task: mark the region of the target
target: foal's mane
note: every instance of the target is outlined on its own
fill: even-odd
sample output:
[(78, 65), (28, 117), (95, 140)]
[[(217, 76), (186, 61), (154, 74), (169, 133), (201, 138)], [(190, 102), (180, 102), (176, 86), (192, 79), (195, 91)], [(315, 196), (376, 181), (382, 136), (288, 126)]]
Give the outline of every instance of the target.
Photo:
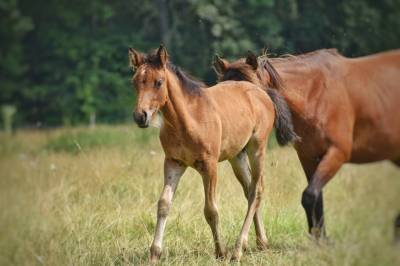
[[(202, 89), (206, 87), (205, 83), (195, 78), (181, 69), (181, 68), (177, 66), (168, 60), (167, 64), (167, 68), (175, 75), (181, 84), (182, 87), (188, 92), (192, 94), (198, 94), (200, 93)], [(156, 51), (153, 51), (153, 52), (147, 55), (145, 59), (145, 63), (147, 63), (151, 65), (156, 67), (160, 66), (159, 60)]]

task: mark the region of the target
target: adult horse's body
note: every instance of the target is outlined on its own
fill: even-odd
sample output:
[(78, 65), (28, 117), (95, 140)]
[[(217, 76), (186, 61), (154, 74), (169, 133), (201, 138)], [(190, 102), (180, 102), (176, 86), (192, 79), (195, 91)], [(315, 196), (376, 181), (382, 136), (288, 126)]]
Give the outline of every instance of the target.
[[(245, 220), (234, 250), (232, 258), (238, 260), (241, 255), (241, 249), (247, 245), (248, 234), (252, 218), (256, 227), (257, 243), (260, 248), (266, 248), (267, 242), (262, 221), (258, 209), (263, 188), (263, 165), (266, 142), (275, 122), (278, 133), (286, 143), (295, 136), (291, 122), (290, 112), (283, 101), (273, 102), (263, 90), (249, 82), (238, 82), (228, 81), (206, 89), (202, 83), (194, 80), (168, 61), (166, 50), (161, 46), (156, 52), (146, 56), (130, 48), (129, 54), (131, 65), (137, 69), (132, 81), (137, 89), (137, 101), (134, 118), (140, 127), (147, 127), (152, 116), (159, 111), (163, 114), (163, 124), (160, 131), (160, 140), (165, 153), (164, 172), (164, 188), (159, 201), (155, 236), (151, 248), (151, 261), (156, 262), (160, 257), (163, 234), (172, 198), (181, 176), (187, 167), (193, 167), (202, 175), (205, 194), (205, 203), (204, 214), (211, 228), (215, 244), (216, 257), (225, 257), (225, 252), (221, 239), (218, 222), (218, 213), (215, 195), (217, 176), (217, 162), (229, 159), (236, 176), (242, 186), (248, 201), (248, 209)], [(250, 172), (248, 161), (251, 167)]]
[(302, 203), (306, 212), (310, 233), (316, 237), (325, 235), (322, 188), (335, 174), (344, 163), (365, 163), (386, 160), (390, 160), (400, 167), (400, 50), (386, 52), (369, 56), (351, 59), (342, 56), (334, 49), (316, 51), (303, 55), (271, 59), (264, 55), (258, 58), (250, 53), (245, 60), (243, 58), (231, 64), (217, 56), (214, 65), (221, 81), (228, 80), (246, 80), (265, 87), (277, 89), (285, 98), (292, 112), (295, 132), (302, 139), (295, 142), (295, 147), (308, 180), (308, 186), (303, 192)]

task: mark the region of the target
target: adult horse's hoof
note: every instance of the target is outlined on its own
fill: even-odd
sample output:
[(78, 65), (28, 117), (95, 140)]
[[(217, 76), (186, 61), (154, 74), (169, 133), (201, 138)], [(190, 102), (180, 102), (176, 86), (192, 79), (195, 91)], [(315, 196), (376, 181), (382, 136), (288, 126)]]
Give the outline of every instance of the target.
[(215, 251), (215, 256), (217, 260), (224, 260), (227, 256), (226, 250), (223, 247), (222, 249), (218, 250)]
[(150, 249), (150, 264), (154, 265), (157, 264), (160, 258), (161, 254), (161, 250), (160, 248), (156, 246), (152, 246)]

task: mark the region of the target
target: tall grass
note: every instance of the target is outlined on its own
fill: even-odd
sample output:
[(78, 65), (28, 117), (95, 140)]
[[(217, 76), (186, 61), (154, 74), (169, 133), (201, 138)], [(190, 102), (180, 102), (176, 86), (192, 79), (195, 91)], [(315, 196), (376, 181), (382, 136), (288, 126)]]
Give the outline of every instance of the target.
[[(43, 132), (32, 131), (20, 132), (11, 138), (0, 135), (0, 160), (0, 265), (138, 265), (147, 264), (149, 246), (154, 232), (157, 200), (162, 187), (162, 168), (163, 154), (155, 130), (147, 131), (128, 126), (110, 127), (105, 126), (95, 130), (85, 129), (65, 129)], [(301, 193), (306, 184), (304, 176), (293, 148), (275, 148), (267, 151), (265, 184), (266, 188), (263, 204), (263, 216), (270, 247), (266, 252), (256, 251), (253, 230), (249, 239), (250, 251), (244, 254), (242, 261), (243, 265), (400, 265), (400, 248), (392, 245), (393, 219), (400, 210), (400, 170), (386, 162), (362, 166), (346, 165), (327, 186), (325, 196), (327, 230), (334, 244), (315, 244), (307, 237), (305, 216), (300, 203)], [(213, 245), (210, 230), (202, 214), (204, 198), (201, 178), (194, 170), (188, 170), (183, 177), (177, 191), (167, 226), (161, 263), (177, 265), (200, 265), (229, 264), (225, 261), (219, 263), (213, 259)], [(230, 250), (240, 230), (246, 210), (246, 203), (241, 188), (227, 163), (220, 163), (217, 189), (223, 239)]]

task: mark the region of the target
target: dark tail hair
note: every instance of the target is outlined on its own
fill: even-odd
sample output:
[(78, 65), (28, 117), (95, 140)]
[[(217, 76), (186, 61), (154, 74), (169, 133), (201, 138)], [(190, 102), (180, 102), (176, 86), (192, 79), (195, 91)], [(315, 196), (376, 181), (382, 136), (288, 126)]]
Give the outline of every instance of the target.
[(268, 88), (266, 92), (274, 103), (275, 113), (276, 113), (275, 118), (274, 126), (276, 131), (276, 136), (278, 144), (281, 146), (287, 145), (289, 143), (300, 139), (294, 131), (291, 112), (288, 106), (286, 101), (283, 97), (278, 91), (274, 89)]

